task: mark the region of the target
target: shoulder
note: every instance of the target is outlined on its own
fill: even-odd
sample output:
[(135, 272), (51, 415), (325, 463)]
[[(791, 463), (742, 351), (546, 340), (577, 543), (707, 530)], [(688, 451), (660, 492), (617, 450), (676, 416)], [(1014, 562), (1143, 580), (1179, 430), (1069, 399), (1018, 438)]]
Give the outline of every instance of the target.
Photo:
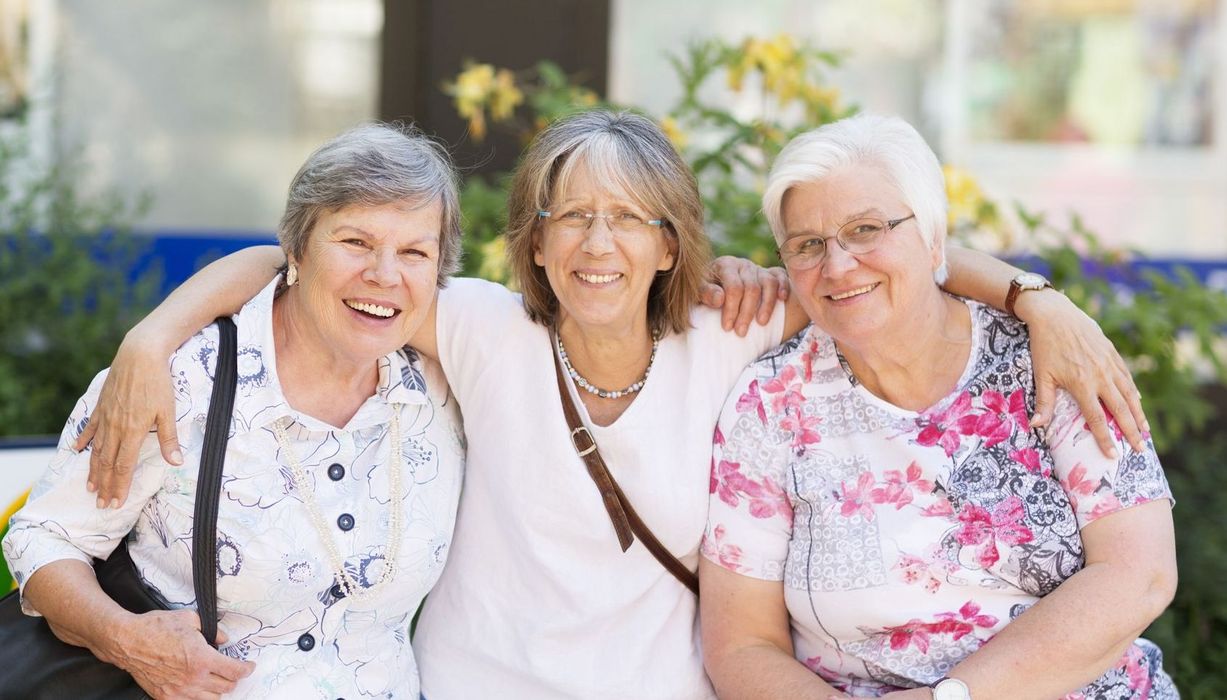
[(960, 298), (968, 307), (973, 319), (973, 327), (983, 341), (982, 348), (991, 351), (995, 354), (1029, 352), (1029, 334), (1026, 324), (1006, 312), (973, 300)]
[(439, 290), (439, 300), (441, 306), (453, 307), (474, 304), (483, 304), (509, 308), (513, 307), (524, 308), (520, 293), (513, 292), (501, 284), (477, 278), (454, 278), (449, 281), (447, 286)]

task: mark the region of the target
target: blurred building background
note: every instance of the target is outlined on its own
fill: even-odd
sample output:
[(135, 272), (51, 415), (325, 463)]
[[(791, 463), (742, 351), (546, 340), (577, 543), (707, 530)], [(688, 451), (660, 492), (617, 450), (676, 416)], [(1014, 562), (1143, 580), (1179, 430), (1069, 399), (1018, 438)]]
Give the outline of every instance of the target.
[[(440, 86), (472, 59), (521, 69), (548, 57), (612, 99), (662, 113), (678, 97), (666, 57), (693, 38), (767, 36), (786, 31), (845, 56), (832, 78), (846, 100), (867, 110), (900, 114), (920, 127), (945, 160), (971, 171), (990, 195), (1056, 213), (1074, 209), (1109, 242), (1137, 247), (1159, 257), (1227, 260), (1227, 89), (1227, 34), (1223, 27), (1223, 0), (759, 0), (751, 5), (737, 0), (507, 0), (499, 3), (447, 0), (218, 0), (204, 4), (145, 0), (0, 0), (0, 114), (28, 113), (36, 136), (36, 154), (49, 159), (80, 151), (90, 185), (150, 194), (151, 206), (140, 227), (164, 235), (256, 235), (270, 232), (280, 212), (286, 183), (310, 149), (343, 128), (369, 118), (413, 118), (454, 145), (462, 166), (507, 169), (520, 145), (511, 139), (471, 144)], [(748, 90), (740, 110), (759, 110)]]
[[(547, 58), (608, 99), (663, 114), (680, 96), (668, 59), (693, 39), (767, 37), (786, 32), (842, 56), (830, 79), (845, 101), (871, 111), (900, 114), (918, 126), (945, 160), (970, 172), (990, 197), (1062, 216), (1074, 210), (1106, 243), (1134, 247), (1156, 258), (1190, 263), (1205, 282), (1227, 290), (1227, 40), (1223, 0), (756, 0), (501, 0), (215, 0), (205, 3), (140, 0), (0, 0), (0, 131), (27, 128), (33, 161), (52, 163), (71, 160), (86, 189), (149, 197), (137, 231), (154, 239), (170, 285), (179, 282), (206, 257), (271, 238), (290, 178), (312, 148), (346, 127), (368, 119), (411, 119), (452, 145), (465, 172), (508, 171), (523, 144), (509, 133), (473, 141), (443, 87), (471, 60), (524, 70)], [(765, 107), (753, 89), (729, 96), (736, 111), (749, 117)]]

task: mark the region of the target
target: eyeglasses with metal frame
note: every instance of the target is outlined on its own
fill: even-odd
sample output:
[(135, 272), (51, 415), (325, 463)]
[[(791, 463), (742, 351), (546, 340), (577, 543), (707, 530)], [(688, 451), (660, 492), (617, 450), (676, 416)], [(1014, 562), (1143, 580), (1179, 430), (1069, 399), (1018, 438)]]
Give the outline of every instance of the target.
[(538, 217), (565, 230), (577, 232), (589, 230), (596, 219), (603, 219), (612, 231), (627, 233), (644, 231), (650, 228), (661, 228), (665, 223), (663, 219), (646, 219), (632, 211), (622, 210), (611, 212), (595, 212), (575, 209), (558, 212), (542, 210), (537, 211)]
[(842, 249), (853, 255), (866, 254), (876, 249), (887, 231), (891, 231), (904, 222), (916, 217), (914, 213), (905, 217), (885, 221), (874, 218), (862, 218), (851, 221), (841, 226), (834, 236), (825, 237), (807, 234), (799, 235), (786, 239), (778, 249), (778, 255), (786, 267), (795, 270), (806, 270), (817, 266), (826, 256), (829, 240), (833, 238)]

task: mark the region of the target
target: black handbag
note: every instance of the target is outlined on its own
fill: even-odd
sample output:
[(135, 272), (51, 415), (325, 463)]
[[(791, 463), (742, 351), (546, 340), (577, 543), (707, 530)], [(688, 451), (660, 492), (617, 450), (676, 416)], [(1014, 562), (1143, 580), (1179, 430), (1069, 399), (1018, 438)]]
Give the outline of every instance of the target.
[[(21, 611), (18, 595), (15, 591), (0, 599), (0, 651), (6, 660), (0, 668), (0, 698), (18, 700), (104, 700), (148, 697), (128, 673), (98, 659), (87, 649), (67, 644), (56, 638), (44, 618), (27, 616)], [(203, 636), (212, 645), (217, 635), (216, 585), (216, 524), (222, 471), (237, 380), (236, 326), (229, 317), (218, 318), (219, 350), (205, 432), (194, 509), (193, 556), (193, 580)], [(106, 560), (94, 560), (95, 572), (102, 590), (127, 610), (136, 613), (170, 609), (165, 599), (143, 584), (124, 541)]]

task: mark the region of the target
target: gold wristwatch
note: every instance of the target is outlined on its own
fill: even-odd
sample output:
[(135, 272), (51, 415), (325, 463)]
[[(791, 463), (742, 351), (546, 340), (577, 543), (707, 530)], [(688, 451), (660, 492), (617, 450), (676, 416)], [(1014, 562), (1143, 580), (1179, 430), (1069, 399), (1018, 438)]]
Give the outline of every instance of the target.
[(1016, 317), (1015, 307), (1018, 297), (1025, 291), (1035, 291), (1054, 287), (1044, 276), (1030, 272), (1024, 272), (1012, 278), (1005, 302), (1005, 310), (1010, 314)]

